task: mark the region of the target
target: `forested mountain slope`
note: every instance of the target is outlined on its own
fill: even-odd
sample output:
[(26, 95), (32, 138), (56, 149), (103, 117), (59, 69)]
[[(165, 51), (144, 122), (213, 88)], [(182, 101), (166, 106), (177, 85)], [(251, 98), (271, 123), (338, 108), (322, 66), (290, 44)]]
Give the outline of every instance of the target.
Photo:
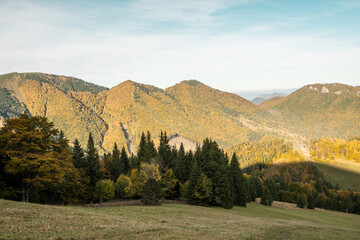
[(329, 137), (346, 138), (350, 136), (356, 136), (360, 135), (360, 87), (354, 87), (342, 84), (334, 83), (336, 84), (318, 84), (308, 85), (283, 98), (271, 99), (260, 104), (260, 106), (267, 110), (275, 116), (279, 116), (289, 130), (312, 138), (321, 137)]
[(0, 76), (0, 97), (1, 101), (0, 112), (2, 118), (14, 117), (25, 111), (32, 115), (46, 116), (49, 120), (54, 122), (56, 127), (62, 129), (71, 141), (77, 137), (84, 147), (89, 133), (93, 133), (96, 144), (104, 150), (108, 151), (112, 149), (114, 142), (127, 146), (128, 150), (135, 153), (136, 149), (135, 144), (139, 144), (141, 131), (149, 131), (155, 134), (159, 134), (161, 130), (167, 131), (168, 136), (179, 136), (195, 142), (200, 142), (203, 138), (210, 137), (219, 142), (221, 146), (228, 147), (240, 141), (246, 140), (257, 132), (260, 127), (274, 126), (275, 122), (271, 114), (239, 96), (214, 89), (194, 80), (182, 82), (165, 90), (151, 86), (129, 81), (124, 82), (110, 89), (94, 85), (75, 78), (37, 73), (12, 73)]
[(149, 131), (154, 134), (159, 134), (161, 130), (166, 131), (169, 137), (178, 138), (190, 142), (199, 142), (204, 138), (209, 137), (217, 141), (221, 147), (227, 148), (244, 141), (251, 141), (260, 139), (263, 135), (270, 135), (290, 140), (299, 139), (299, 135), (304, 135), (308, 137), (344, 137), (360, 135), (360, 87), (355, 87), (339, 84), (317, 84), (305, 86), (286, 97), (272, 99), (264, 102), (257, 106), (240, 96), (214, 89), (195, 80), (184, 81), (166, 89), (162, 89), (149, 85), (140, 84), (132, 81), (126, 81), (110, 89), (92, 84), (76, 78), (38, 73), (11, 73), (0, 76), (0, 120), (17, 116), (25, 110), (32, 115), (46, 116), (49, 120), (54, 122), (56, 127), (63, 130), (68, 138), (72, 141), (77, 137), (84, 148), (90, 131), (92, 132), (97, 146), (103, 151), (110, 151), (116, 141), (120, 146), (125, 145), (130, 153), (136, 153), (136, 145), (140, 142), (141, 131)]

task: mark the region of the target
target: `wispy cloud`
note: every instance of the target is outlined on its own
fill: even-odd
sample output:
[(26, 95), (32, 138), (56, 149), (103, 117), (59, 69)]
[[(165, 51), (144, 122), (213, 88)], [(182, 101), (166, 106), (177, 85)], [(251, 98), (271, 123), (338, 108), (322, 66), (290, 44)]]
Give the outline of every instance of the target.
[[(257, 7), (263, 3), (256, 1), (219, 1), (214, 0), (194, 1), (139, 0), (139, 1), (118, 2), (111, 5), (90, 4), (82, 7), (77, 2), (69, 4), (25, 1), (21, 3), (10, 1), (0, 3), (0, 30), (3, 34), (0, 39), (0, 73), (15, 71), (37, 71), (74, 76), (103, 85), (111, 87), (127, 79), (156, 85), (164, 88), (184, 79), (194, 78), (217, 88), (227, 90), (246, 90), (260, 88), (273, 88), (296, 87), (313, 82), (342, 82), (357, 85), (360, 72), (360, 52), (359, 35), (334, 37), (327, 29), (317, 29), (301, 30), (297, 24), (308, 21), (305, 15), (293, 22), (283, 22), (287, 17), (280, 12), (273, 13), (263, 20), (272, 19), (272, 21), (254, 21), (253, 10), (268, 14)], [(236, 15), (244, 12), (242, 16)]]

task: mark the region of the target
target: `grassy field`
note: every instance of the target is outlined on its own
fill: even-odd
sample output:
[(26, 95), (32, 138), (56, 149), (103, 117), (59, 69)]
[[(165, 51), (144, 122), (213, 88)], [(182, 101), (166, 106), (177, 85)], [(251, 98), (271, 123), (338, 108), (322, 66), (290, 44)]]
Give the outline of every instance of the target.
[(324, 175), (324, 177), (334, 185), (338, 183), (341, 189), (356, 189), (360, 192), (360, 163), (350, 161), (340, 160), (336, 161), (336, 160), (330, 161), (319, 161), (313, 162)]
[(49, 206), (0, 200), (0, 239), (145, 239), (275, 239), (357, 239), (360, 235), (360, 216), (356, 215), (337, 212), (296, 209), (286, 209), (262, 206), (250, 203), (247, 208), (236, 207), (230, 210), (219, 208), (209, 208), (177, 204), (164, 204), (160, 206), (129, 206), (96, 208)]

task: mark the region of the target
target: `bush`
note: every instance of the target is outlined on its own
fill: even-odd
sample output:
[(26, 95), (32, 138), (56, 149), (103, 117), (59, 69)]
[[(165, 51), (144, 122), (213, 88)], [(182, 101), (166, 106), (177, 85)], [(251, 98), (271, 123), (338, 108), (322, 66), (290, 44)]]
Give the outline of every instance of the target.
[(115, 184), (115, 189), (116, 197), (122, 199), (126, 198), (128, 194), (128, 187), (130, 183), (130, 179), (126, 176), (122, 174), (122, 175), (119, 176)]
[(181, 184), (180, 195), (180, 196), (184, 198), (188, 198), (188, 187), (190, 182), (189, 180), (187, 181), (183, 184)]
[(113, 181), (109, 180), (101, 180), (96, 183), (96, 184), (94, 192), (94, 196), (96, 200), (100, 200), (100, 203), (104, 201), (102, 200), (107, 200), (112, 199), (115, 195), (115, 187)]
[(193, 198), (196, 203), (202, 205), (208, 205), (208, 202), (212, 194), (212, 186), (213, 186), (212, 182), (209, 178), (205, 177), (207, 176), (203, 173), (202, 172), (198, 179), (195, 188), (195, 190)]

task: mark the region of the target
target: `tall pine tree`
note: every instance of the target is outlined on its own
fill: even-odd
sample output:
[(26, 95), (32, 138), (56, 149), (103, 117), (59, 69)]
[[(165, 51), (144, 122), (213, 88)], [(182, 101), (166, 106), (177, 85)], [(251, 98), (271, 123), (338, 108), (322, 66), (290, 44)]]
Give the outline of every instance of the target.
[(123, 174), (127, 174), (129, 172), (130, 168), (130, 164), (129, 159), (124, 146), (123, 145), (120, 156), (121, 168), (121, 173)]
[(150, 163), (150, 161), (151, 159), (156, 157), (156, 152), (157, 154), (155, 147), (154, 142), (152, 141), (150, 132), (148, 130), (146, 138), (144, 132), (142, 132), (140, 143), (138, 150), (138, 155), (137, 155), (139, 163), (138, 166), (142, 162)]
[(238, 160), (236, 155), (234, 152), (230, 165), (230, 176), (232, 184), (232, 190), (234, 197), (234, 205), (246, 207), (247, 199), (246, 192), (246, 188), (244, 178), (240, 168)]
[(118, 148), (116, 143), (114, 143), (114, 147), (112, 153), (112, 157), (110, 167), (111, 180), (116, 181), (117, 179), (123, 171), (123, 168), (122, 163), (120, 159), (120, 152)]
[(73, 163), (76, 168), (85, 170), (87, 165), (84, 152), (78, 140), (79, 139), (75, 139), (74, 143), (73, 144), (73, 155), (72, 160), (73, 158)]
[(102, 174), (100, 170), (100, 165), (99, 156), (96, 148), (95, 147), (94, 141), (91, 133), (90, 132), (87, 147), (87, 151), (86, 162), (87, 160), (86, 174), (90, 179), (90, 185), (95, 188), (96, 183), (102, 178)]
[(162, 131), (161, 132), (160, 139), (160, 143), (158, 149), (158, 160), (161, 167), (161, 169), (164, 173), (166, 170), (167, 169), (174, 169), (175, 167), (175, 165), (172, 156), (171, 148), (169, 144), (169, 141), (167, 137), (167, 133)]

